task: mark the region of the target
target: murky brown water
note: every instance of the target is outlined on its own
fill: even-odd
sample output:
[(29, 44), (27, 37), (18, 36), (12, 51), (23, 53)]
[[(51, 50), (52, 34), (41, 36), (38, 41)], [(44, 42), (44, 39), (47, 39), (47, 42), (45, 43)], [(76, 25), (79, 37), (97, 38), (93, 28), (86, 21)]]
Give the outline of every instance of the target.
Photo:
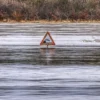
[[(94, 40), (99, 39), (100, 25), (100, 24), (80, 24), (76, 23), (72, 24), (43, 24), (45, 25), (39, 24), (20, 24), (16, 23), (18, 24), (0, 24), (0, 100), (48, 100), (100, 100), (100, 48), (99, 43)], [(56, 48), (54, 49), (40, 49), (39, 44), (44, 35), (46, 31), (50, 31), (56, 43)]]

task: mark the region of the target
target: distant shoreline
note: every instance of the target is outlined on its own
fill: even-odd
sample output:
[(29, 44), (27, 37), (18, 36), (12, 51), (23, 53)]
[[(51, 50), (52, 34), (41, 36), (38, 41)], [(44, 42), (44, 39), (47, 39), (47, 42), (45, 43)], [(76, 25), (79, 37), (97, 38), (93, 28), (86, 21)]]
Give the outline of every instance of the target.
[(70, 23), (77, 22), (100, 22), (100, 1), (98, 0), (0, 0), (0, 21), (3, 22), (41, 22), (41, 20), (46, 20), (46, 22), (54, 22), (52, 21), (59, 22), (63, 22), (61, 21), (65, 20), (64, 22)]
[(43, 24), (48, 23), (100, 23), (100, 20), (72, 20), (74, 21), (70, 20), (57, 20), (59, 21), (51, 20), (52, 21), (46, 20), (30, 20), (32, 21), (26, 20), (28, 21), (24, 20), (19, 21), (13, 20), (3, 20), (1, 21), (0, 22), (1, 23), (45, 23)]

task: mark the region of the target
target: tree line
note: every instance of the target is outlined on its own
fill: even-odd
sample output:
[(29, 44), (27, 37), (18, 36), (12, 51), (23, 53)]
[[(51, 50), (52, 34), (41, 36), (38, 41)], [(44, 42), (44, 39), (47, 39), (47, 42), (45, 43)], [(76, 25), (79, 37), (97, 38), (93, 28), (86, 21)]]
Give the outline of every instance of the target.
[(0, 0), (0, 20), (14, 20), (18, 21), (23, 20), (56, 20), (54, 21), (61, 20), (92, 20), (100, 20), (100, 0)]

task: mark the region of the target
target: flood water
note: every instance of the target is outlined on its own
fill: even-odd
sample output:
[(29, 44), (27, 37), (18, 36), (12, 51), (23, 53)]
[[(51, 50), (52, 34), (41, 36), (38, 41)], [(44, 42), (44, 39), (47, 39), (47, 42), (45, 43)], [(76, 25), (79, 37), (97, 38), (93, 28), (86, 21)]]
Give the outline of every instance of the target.
[[(100, 24), (92, 23), (89, 24), (85, 23), (52, 24), (26, 23), (19, 23), (13, 24), (1, 23), (0, 26), (0, 100), (100, 100), (100, 42)], [(44, 35), (47, 31), (51, 32), (51, 34), (56, 43), (56, 47), (51, 49), (41, 49), (39, 45)]]

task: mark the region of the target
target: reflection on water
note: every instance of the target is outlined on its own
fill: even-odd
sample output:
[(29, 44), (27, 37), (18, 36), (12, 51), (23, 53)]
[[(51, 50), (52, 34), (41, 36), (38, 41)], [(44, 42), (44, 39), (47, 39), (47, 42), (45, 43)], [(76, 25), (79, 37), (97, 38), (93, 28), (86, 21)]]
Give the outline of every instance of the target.
[[(31, 99), (44, 100), (48, 99), (53, 100), (57, 99), (58, 100), (66, 100), (64, 99), (72, 100), (76, 99), (89, 100), (99, 100), (100, 92), (100, 68), (99, 63), (100, 63), (99, 59), (99, 55), (100, 55), (99, 49), (95, 48), (67, 48), (46, 49), (42, 49), (36, 48), (29, 46), (24, 46), (20, 49), (18, 46), (14, 48), (9, 46), (5, 48), (5, 46), (1, 48), (0, 49), (0, 95), (0, 99), (5, 100), (29, 100)], [(83, 64), (85, 65), (83, 67), (82, 63)]]
[(52, 49), (48, 48), (44, 49), (46, 48), (42, 49), (40, 49), (41, 55), (41, 57), (45, 57), (46, 58), (41, 60), (43, 60), (48, 63), (46, 64), (49, 65), (50, 65), (50, 63), (53, 59), (52, 58), (55, 54), (55, 49), (51, 48)]
[[(85, 32), (91, 31), (92, 30), (91, 25), (78, 24), (68, 25), (55, 25), (55, 27), (48, 25), (29, 24), (25, 25), (13, 24), (15, 25), (9, 24), (2, 24), (4, 25), (0, 25), (0, 75), (0, 100), (54, 100), (100, 100), (100, 47), (98, 46), (92, 46), (88, 47), (84, 46), (74, 46), (57, 45), (55, 49), (40, 49), (38, 44), (37, 46), (36, 42), (37, 44), (40, 38), (40, 41), (43, 34), (46, 29), (48, 30), (53, 29), (53, 31), (57, 31), (59, 36), (61, 36), (67, 32), (72, 32), (76, 31), (76, 36), (80, 32), (82, 31), (81, 35), (85, 34), (84, 33), (84, 28), (88, 28)], [(99, 26), (98, 24), (93, 28), (98, 28), (97, 32), (100, 32), (99, 31)], [(65, 41), (62, 39), (61, 44)], [(61, 32), (60, 31), (64, 30), (65, 31)], [(97, 33), (92, 34), (97, 35)], [(71, 27), (71, 30), (68, 29)], [(89, 32), (88, 35), (90, 35)]]
[(3, 63), (13, 63), (18, 64), (16, 63), (25, 64), (42, 65), (66, 65), (71, 64), (75, 65), (78, 64), (82, 64), (99, 65), (100, 63), (100, 55), (99, 48), (87, 48), (81, 47), (71, 48), (67, 47), (69, 48), (62, 48), (50, 49), (46, 49), (34, 48), (34, 46), (22, 46), (22, 48), (20, 48), (20, 46), (4, 46), (0, 48), (0, 61), (1, 65)]

